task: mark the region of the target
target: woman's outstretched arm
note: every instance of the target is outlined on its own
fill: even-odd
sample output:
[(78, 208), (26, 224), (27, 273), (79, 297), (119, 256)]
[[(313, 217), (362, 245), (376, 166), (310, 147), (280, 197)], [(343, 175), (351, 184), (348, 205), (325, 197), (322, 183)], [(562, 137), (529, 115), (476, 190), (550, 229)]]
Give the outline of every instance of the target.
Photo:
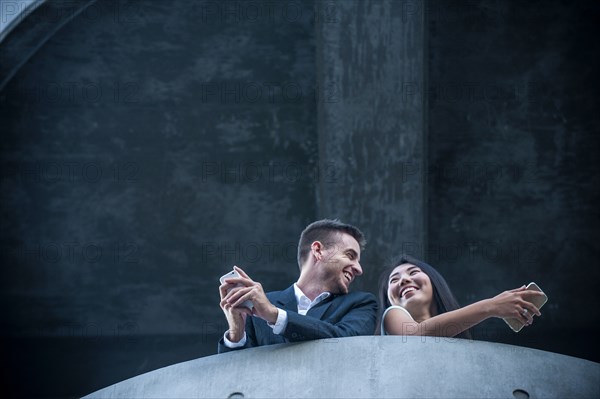
[(533, 315), (541, 316), (538, 308), (524, 298), (545, 295), (539, 291), (527, 290), (524, 286), (519, 288), (503, 292), (495, 297), (479, 301), (459, 309), (440, 314), (420, 322), (416, 321), (405, 312), (398, 309), (390, 309), (384, 317), (384, 330), (390, 335), (407, 335), (453, 337), (491, 317), (508, 318), (517, 318), (527, 325), (532, 323)]

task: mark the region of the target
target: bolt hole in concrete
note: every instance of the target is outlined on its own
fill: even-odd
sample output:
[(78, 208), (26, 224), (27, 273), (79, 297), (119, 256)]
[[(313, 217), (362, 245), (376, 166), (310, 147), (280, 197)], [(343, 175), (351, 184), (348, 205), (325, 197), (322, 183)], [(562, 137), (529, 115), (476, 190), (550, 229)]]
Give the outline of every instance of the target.
[(528, 399), (530, 396), (527, 391), (521, 389), (517, 389), (513, 391), (513, 396), (517, 399)]
[(244, 394), (240, 392), (233, 392), (235, 393), (231, 393), (228, 397), (228, 399), (235, 399), (244, 398)]

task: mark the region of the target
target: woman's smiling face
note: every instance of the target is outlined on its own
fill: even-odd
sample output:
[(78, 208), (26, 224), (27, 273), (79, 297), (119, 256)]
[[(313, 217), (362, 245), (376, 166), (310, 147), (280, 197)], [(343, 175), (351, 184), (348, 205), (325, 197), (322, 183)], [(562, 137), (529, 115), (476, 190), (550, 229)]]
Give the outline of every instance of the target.
[(408, 263), (404, 263), (394, 268), (389, 277), (388, 282), (388, 299), (392, 305), (398, 305), (403, 307), (409, 311), (413, 317), (427, 313), (431, 315), (431, 307), (433, 300), (433, 288), (429, 276), (421, 270), (418, 266)]

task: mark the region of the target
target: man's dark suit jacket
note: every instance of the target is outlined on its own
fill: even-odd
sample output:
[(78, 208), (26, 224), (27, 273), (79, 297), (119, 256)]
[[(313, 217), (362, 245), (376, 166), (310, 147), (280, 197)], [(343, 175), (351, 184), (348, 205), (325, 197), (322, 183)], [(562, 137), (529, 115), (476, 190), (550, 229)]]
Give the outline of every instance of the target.
[(332, 295), (309, 310), (305, 316), (297, 313), (297, 302), (293, 285), (283, 291), (270, 292), (265, 295), (274, 306), (286, 310), (288, 322), (284, 332), (280, 335), (274, 334), (272, 328), (268, 326), (266, 321), (257, 317), (247, 317), (245, 329), (247, 339), (244, 346), (232, 349), (225, 346), (223, 338), (219, 341), (218, 352), (222, 353), (234, 350), (267, 345), (329, 338), (368, 335), (373, 335), (375, 328), (377, 308), (377, 303), (373, 294), (362, 292), (354, 292), (343, 295)]

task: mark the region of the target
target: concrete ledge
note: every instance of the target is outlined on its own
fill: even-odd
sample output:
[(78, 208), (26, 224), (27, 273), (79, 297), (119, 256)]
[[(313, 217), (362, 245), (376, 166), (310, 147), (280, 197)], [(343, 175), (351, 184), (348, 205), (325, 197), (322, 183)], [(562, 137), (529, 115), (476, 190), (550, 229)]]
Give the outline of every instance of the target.
[(15, 27), (34, 10), (47, 0), (18, 0), (6, 1), (0, 0), (0, 44), (11, 30)]
[(92, 393), (84, 398), (222, 398), (235, 397), (258, 398), (525, 398), (600, 398), (600, 364), (568, 356), (532, 349), (496, 343), (427, 337), (381, 337), (365, 336), (269, 346), (210, 356), (162, 368), (124, 381)]
[[(20, 2), (15, 4), (15, 10), (11, 20), (7, 22), (0, 34), (0, 93), (22, 66), (59, 30), (97, 0), (56, 0), (50, 1), (40, 0), (29, 3), (24, 3), (21, 8)], [(8, 8), (4, 6), (0, 8)]]

